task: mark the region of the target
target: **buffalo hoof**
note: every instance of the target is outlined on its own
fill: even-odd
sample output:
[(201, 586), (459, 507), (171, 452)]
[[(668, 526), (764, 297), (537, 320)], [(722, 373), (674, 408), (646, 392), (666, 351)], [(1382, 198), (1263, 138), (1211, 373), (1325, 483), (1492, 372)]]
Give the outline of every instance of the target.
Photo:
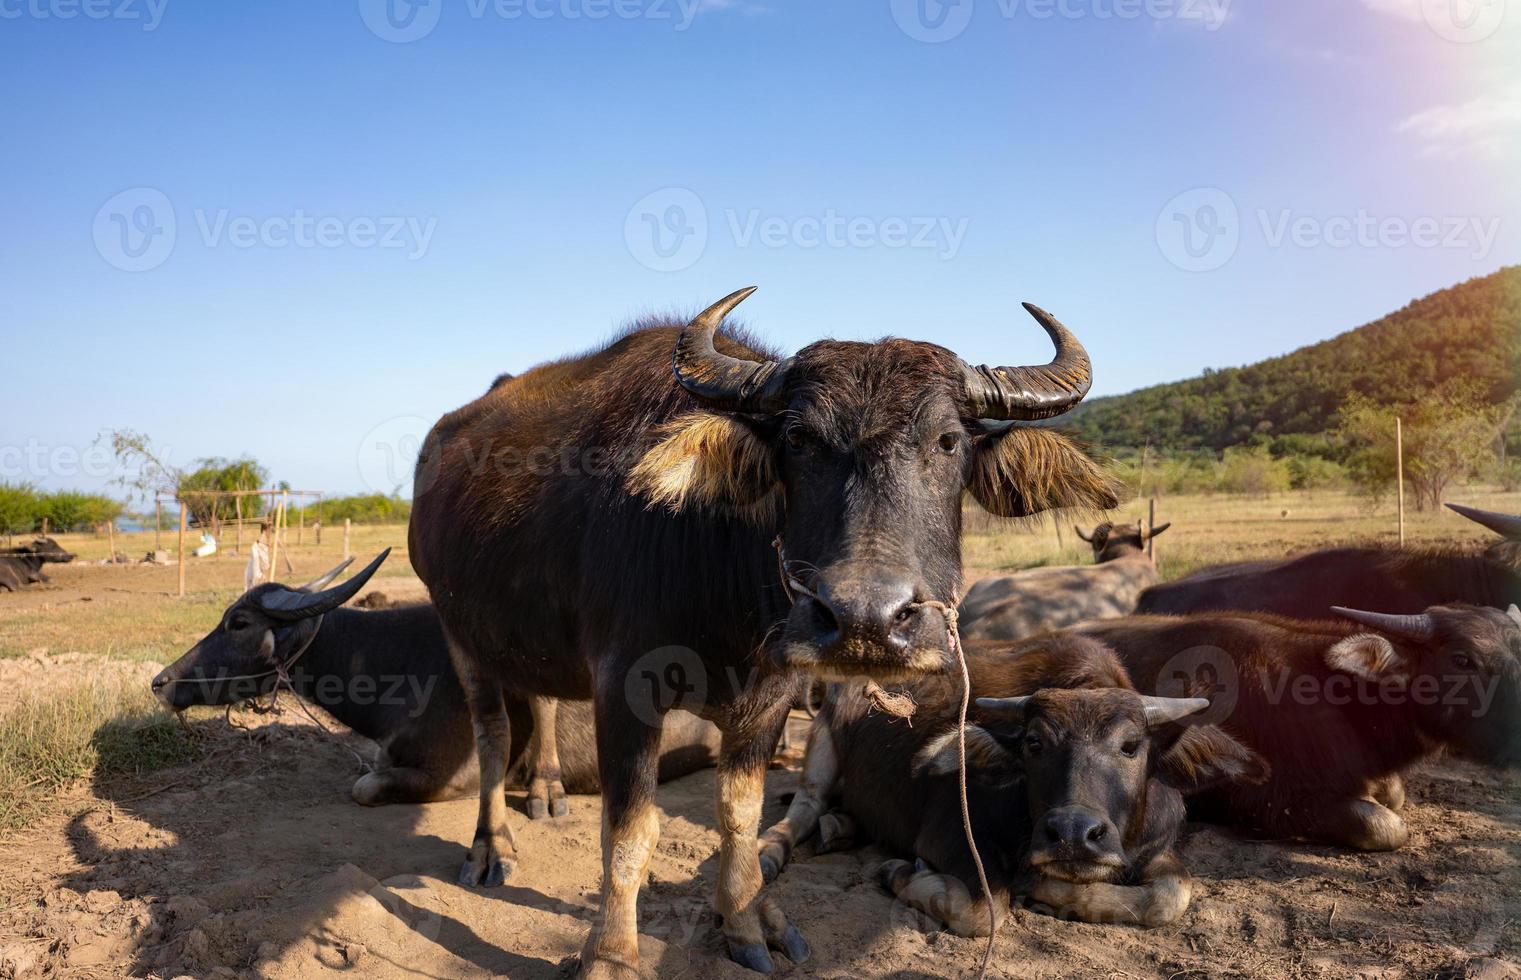
[(770, 884), (778, 877), (782, 869), (781, 865), (768, 854), (762, 853), (759, 857), (759, 862), (764, 884)]
[(777, 944), (783, 953), (795, 964), (799, 964), (807, 960), (811, 953), (810, 947), (800, 932), (795, 926), (788, 924), (778, 938)]
[(906, 861), (899, 859), (891, 859), (880, 865), (877, 871), (877, 878), (880, 885), (891, 894), (896, 894), (901, 884), (906, 882), (914, 873), (913, 866)]
[(547, 819), (549, 815), (548, 805), (545, 800), (536, 798), (530, 798), (527, 802), (527, 815), (530, 820), (538, 820)]
[(640, 975), (637, 969), (624, 963), (607, 960), (595, 960), (588, 963), (583, 959), (581, 968), (577, 974), (578, 980), (640, 980)]
[(460, 870), (457, 881), (461, 886), (497, 887), (502, 886), (515, 870), (515, 863), (510, 861), (494, 860), (479, 865), (474, 858), (467, 857)]
[(775, 966), (767, 947), (761, 943), (740, 943), (730, 940), (728, 944), (730, 958), (739, 965), (759, 973), (770, 974), (775, 971)]
[(556, 797), (550, 801), (550, 808), (551, 816), (555, 818), (566, 817), (569, 813), (568, 800), (564, 797)]

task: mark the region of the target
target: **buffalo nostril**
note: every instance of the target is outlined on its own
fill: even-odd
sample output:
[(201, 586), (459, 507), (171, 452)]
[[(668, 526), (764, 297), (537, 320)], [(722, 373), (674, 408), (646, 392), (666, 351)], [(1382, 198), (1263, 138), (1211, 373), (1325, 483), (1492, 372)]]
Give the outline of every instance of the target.
[(835, 612), (826, 601), (810, 600), (814, 628), (822, 635), (832, 636), (838, 634), (840, 629), (839, 620)]
[(1102, 841), (1106, 835), (1107, 831), (1103, 824), (1097, 824), (1088, 830), (1086, 836), (1086, 840), (1091, 843), (1097, 843)]
[(151, 683), (152, 690), (156, 692), (160, 690), (166, 686), (168, 682), (166, 677), (158, 676), (153, 679)]

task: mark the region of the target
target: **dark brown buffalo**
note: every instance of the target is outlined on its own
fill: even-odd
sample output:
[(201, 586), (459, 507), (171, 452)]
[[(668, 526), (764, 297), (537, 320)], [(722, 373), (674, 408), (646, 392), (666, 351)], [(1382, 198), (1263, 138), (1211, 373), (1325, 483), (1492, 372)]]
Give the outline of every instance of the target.
[[(1070, 634), (1050, 636), (1039, 649), (998, 644), (975, 645), (967, 651), (976, 700), (966, 731), (969, 811), (975, 839), (988, 879), (994, 915), (1000, 922), (1013, 900), (1023, 896), (1053, 914), (1085, 921), (1155, 926), (1174, 921), (1189, 904), (1192, 885), (1173, 848), (1186, 811), (1180, 793), (1200, 791), (1222, 780), (1262, 780), (1267, 772), (1261, 759), (1214, 727), (1186, 727), (1182, 720), (1209, 706), (1204, 699), (1155, 698), (1136, 694), (1115, 655), (1100, 643)], [(911, 722), (872, 711), (857, 689), (838, 688), (811, 731), (803, 783), (784, 820), (766, 832), (762, 860), (779, 869), (793, 846), (819, 826), (824, 849), (837, 849), (857, 826), (868, 837), (916, 861), (890, 860), (880, 870), (881, 881), (898, 897), (964, 935), (987, 935), (990, 915), (964, 836), (957, 779), (959, 684), (934, 677), (904, 686), (919, 704)], [(819, 814), (830, 803), (844, 811)]]
[(28, 545), (0, 549), (0, 590), (19, 591), (27, 584), (44, 583), (51, 579), (41, 570), (45, 564), (71, 562), (76, 556), (60, 547), (55, 540), (49, 537), (39, 537)]
[[(317, 593), (347, 566), (348, 561), (299, 590), (276, 584), (259, 585), (228, 606), (218, 626), (152, 680), (153, 691), (164, 705), (177, 713), (193, 706), (233, 704), (271, 692), (279, 675), (275, 665), (285, 665), (292, 691), (379, 746), (377, 765), (353, 785), (353, 799), (364, 805), (433, 802), (476, 794), (479, 784), (469, 712), (434, 610), (427, 603), (395, 605), (373, 611), (326, 607), (361, 588), (375, 565), (324, 594)], [(594, 794), (600, 790), (590, 705), (571, 702), (560, 709), (556, 731), (564, 788), (571, 792)], [(682, 711), (664, 727), (658, 775), (662, 782), (715, 764), (718, 746), (716, 727)], [(507, 785), (528, 790), (535, 776), (531, 761), (538, 749), (535, 720), (545, 709), (522, 698), (510, 698), (506, 706), (517, 752), (508, 760)], [(307, 596), (290, 609), (292, 594)]]
[(1238, 563), (1203, 570), (1172, 582), (1152, 586), (1141, 594), (1135, 612), (1175, 614), (1206, 611), (1242, 610), (1265, 612), (1302, 619), (1320, 619), (1332, 604), (1410, 614), (1441, 603), (1464, 602), (1500, 608), (1521, 602), (1521, 519), (1451, 504), (1451, 509), (1505, 536), (1483, 551), (1449, 548), (1397, 549), (1382, 547), (1355, 547), (1330, 549), (1281, 560)]
[(1146, 542), (1171, 526), (1165, 523), (1145, 532), (1140, 524), (1117, 525), (1104, 521), (1088, 536), (1076, 528), (1078, 534), (1093, 547), (1095, 565), (1031, 568), (1008, 575), (981, 579), (970, 589), (960, 607), (962, 635), (972, 640), (1012, 640), (1094, 619), (1130, 615), (1141, 592), (1160, 578), (1155, 564), (1146, 551)]
[[(1404, 800), (1401, 772), (1440, 749), (1490, 765), (1516, 767), (1521, 761), (1521, 611), (1456, 605), (1435, 607), (1417, 615), (1390, 615), (1344, 610), (1341, 621), (1301, 621), (1260, 614), (1201, 614), (1183, 617), (1141, 616), (1082, 625), (1073, 631), (1114, 647), (1139, 689), (1153, 694), (1206, 696), (1213, 702), (1208, 717), (1260, 753), (1272, 766), (1272, 779), (1259, 787), (1228, 786), (1199, 800), (1197, 812), (1204, 817), (1245, 825), (1275, 837), (1319, 839), (1368, 850), (1394, 849), (1405, 843), (1406, 828), (1396, 812)], [(1046, 640), (1028, 640), (1031, 650)]]
[[(970, 367), (945, 347), (896, 339), (872, 343), (821, 341), (781, 360), (739, 334), (717, 332), (723, 319), (752, 289), (728, 296), (688, 323), (648, 323), (592, 353), (533, 369), (439, 421), (419, 454), (410, 535), (410, 555), (439, 612), (474, 718), (483, 774), (498, 771), (510, 748), (502, 691), (569, 699), (594, 698), (604, 804), (602, 905), (581, 960), (587, 976), (635, 976), (637, 894), (660, 830), (654, 798), (657, 753), (664, 711), (681, 705), (715, 722), (723, 732), (716, 804), (721, 843), (715, 905), (732, 957), (757, 971), (774, 969), (768, 945), (801, 960), (807, 944), (763, 893), (756, 848), (763, 776), (802, 674), (892, 677), (942, 669), (949, 659), (945, 614), (960, 584), (961, 499), (967, 489), (996, 514), (1019, 515), (1067, 505), (1114, 505), (1113, 481), (1071, 443), (1047, 428), (1012, 424), (1060, 415), (1089, 389), (1090, 364), (1078, 341), (1048, 314), (1029, 308), (1056, 343), (1056, 360), (1040, 367)], [(480, 819), (460, 881), (499, 885), (515, 867), (500, 783), (483, 779)], [(780, 580), (777, 541), (796, 602)]]

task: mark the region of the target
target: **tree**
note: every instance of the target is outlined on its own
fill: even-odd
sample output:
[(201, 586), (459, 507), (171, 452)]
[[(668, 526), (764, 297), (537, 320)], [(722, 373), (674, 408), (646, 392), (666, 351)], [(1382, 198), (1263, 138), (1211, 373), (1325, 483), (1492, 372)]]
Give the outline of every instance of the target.
[(51, 527), (59, 531), (67, 531), (93, 528), (116, 519), (124, 510), (120, 503), (106, 496), (69, 491), (59, 491), (39, 497), (39, 519), (46, 516)]
[(1419, 510), (1439, 507), (1450, 483), (1493, 465), (1496, 439), (1503, 432), (1517, 406), (1517, 395), (1494, 405), (1473, 383), (1455, 382), (1416, 401), (1404, 404), (1380, 405), (1365, 396), (1352, 395), (1342, 411), (1341, 432), (1350, 442), (1361, 447), (1351, 459), (1354, 476), (1367, 493), (1380, 494), (1394, 483), (1396, 470), (1395, 417), (1403, 422), (1404, 473)]
[[(113, 453), (130, 475), (121, 477), (117, 482), (141, 495), (144, 500), (160, 492), (211, 491), (252, 490), (264, 488), (269, 476), (258, 462), (250, 457), (231, 459), (212, 457), (197, 459), (193, 471), (175, 467), (167, 462), (145, 434), (126, 429), (110, 431), (101, 437), (109, 439)], [(183, 498), (191, 517), (197, 524), (208, 525), (232, 518), (239, 509), (233, 498), (190, 495)], [(263, 498), (252, 496), (243, 498), (241, 513), (246, 518), (260, 516), (264, 510)]]
[(17, 533), (28, 533), (35, 527), (40, 515), (40, 501), (34, 488), (27, 484), (18, 484), (0, 483), (0, 529), (8, 538)]

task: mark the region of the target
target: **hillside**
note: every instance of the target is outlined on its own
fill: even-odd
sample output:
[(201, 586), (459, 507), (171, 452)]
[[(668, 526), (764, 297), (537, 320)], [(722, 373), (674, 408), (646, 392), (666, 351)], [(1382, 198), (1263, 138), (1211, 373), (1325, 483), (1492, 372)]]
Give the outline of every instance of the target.
[(1338, 410), (1348, 392), (1360, 392), (1383, 403), (1408, 402), (1412, 396), (1458, 379), (1472, 379), (1496, 402), (1516, 392), (1521, 374), (1521, 266), (1515, 266), (1438, 291), (1378, 320), (1324, 341), (1250, 366), (1207, 371), (1203, 376), (1089, 401), (1063, 420), (1063, 426), (1093, 443), (1113, 450), (1146, 445), (1170, 450), (1221, 449), (1246, 442), (1257, 436), (1316, 435), (1334, 427)]

